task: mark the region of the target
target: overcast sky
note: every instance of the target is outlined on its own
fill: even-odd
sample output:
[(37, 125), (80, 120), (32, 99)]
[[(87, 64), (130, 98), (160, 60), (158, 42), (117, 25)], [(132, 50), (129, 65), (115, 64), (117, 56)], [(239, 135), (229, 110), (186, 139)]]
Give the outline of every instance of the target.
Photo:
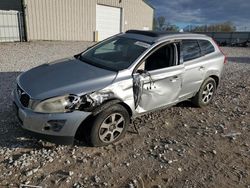
[(148, 0), (155, 8), (156, 14), (157, 16), (161, 15), (166, 17), (167, 21), (178, 25), (182, 27), (189, 24), (204, 24), (215, 23), (219, 22), (230, 21), (234, 22), (236, 26), (240, 29), (240, 27), (248, 27), (248, 31), (250, 28), (250, 0)]

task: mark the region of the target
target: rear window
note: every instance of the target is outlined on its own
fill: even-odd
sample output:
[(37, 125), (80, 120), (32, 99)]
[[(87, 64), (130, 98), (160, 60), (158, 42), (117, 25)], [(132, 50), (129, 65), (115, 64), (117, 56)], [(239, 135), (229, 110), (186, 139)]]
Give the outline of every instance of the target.
[(182, 42), (183, 58), (184, 62), (187, 61), (195, 59), (201, 57), (201, 51), (197, 40), (183, 40)]
[(198, 40), (202, 53), (202, 55), (206, 55), (214, 52), (215, 50), (214, 46), (208, 41), (206, 40)]

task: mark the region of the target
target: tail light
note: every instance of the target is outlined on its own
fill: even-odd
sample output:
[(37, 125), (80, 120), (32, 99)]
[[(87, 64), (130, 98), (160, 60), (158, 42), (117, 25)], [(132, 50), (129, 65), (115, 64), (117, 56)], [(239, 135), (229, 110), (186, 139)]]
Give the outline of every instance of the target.
[(213, 39), (214, 42), (217, 46), (220, 51), (224, 56), (224, 64), (228, 63), (227, 62), (227, 58), (225, 54), (220, 47), (217, 42)]

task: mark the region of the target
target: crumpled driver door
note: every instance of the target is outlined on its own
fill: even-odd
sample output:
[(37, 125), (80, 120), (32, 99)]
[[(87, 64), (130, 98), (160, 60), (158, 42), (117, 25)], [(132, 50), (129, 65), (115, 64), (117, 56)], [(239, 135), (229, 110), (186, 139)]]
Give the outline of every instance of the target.
[(184, 70), (183, 64), (175, 66), (166, 68), (142, 73), (136, 73), (133, 75), (134, 81), (134, 90), (136, 113), (142, 113), (156, 109), (174, 103), (178, 102), (178, 100), (182, 85), (182, 78)]

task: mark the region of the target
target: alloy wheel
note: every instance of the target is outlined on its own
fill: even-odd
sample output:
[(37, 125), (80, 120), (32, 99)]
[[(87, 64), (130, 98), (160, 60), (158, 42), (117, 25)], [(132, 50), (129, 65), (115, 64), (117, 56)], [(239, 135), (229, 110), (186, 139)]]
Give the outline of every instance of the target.
[(205, 104), (210, 102), (213, 96), (214, 92), (214, 85), (212, 83), (208, 83), (204, 89), (202, 93), (202, 100)]
[(118, 139), (118, 138), (122, 133), (125, 127), (125, 120), (123, 116), (119, 113), (114, 113), (110, 115), (102, 122), (102, 123), (99, 130), (99, 137), (102, 142), (107, 143), (111, 143)]

